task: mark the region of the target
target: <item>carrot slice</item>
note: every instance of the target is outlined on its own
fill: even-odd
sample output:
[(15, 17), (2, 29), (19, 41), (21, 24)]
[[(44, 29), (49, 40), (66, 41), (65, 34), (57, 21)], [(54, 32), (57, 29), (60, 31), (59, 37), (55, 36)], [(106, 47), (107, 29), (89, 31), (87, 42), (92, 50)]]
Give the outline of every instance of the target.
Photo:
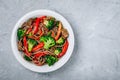
[(60, 37), (62, 26), (61, 22), (60, 22), (58, 27), (58, 31), (56, 37), (55, 35), (55, 40), (58, 40), (59, 36)]

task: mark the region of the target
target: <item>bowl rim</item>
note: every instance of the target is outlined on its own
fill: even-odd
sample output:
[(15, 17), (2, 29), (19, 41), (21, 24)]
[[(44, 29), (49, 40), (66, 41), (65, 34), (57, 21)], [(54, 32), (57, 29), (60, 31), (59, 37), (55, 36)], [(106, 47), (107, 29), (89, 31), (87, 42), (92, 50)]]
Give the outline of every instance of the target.
[[(66, 63), (67, 63), (67, 62), (70, 58), (73, 52), (74, 48), (74, 35), (73, 30), (70, 24), (63, 16), (58, 13), (57, 12), (45, 9), (38, 9), (40, 10), (35, 10), (27, 13), (22, 17), (21, 17), (15, 25), (12, 32), (11, 39), (11, 45), (13, 53), (19, 63), (21, 64), (26, 68), (32, 71), (37, 72), (43, 73), (50, 72), (54, 71), (60, 68)], [(18, 27), (19, 29), (20, 25), (28, 19), (34, 16), (45, 15), (46, 15), (46, 14), (51, 16), (51, 15), (56, 18), (56, 17), (60, 19), (59, 20), (63, 23), (61, 24), (68, 26), (64, 28), (69, 28), (67, 29), (69, 33), (69, 44), (68, 49), (66, 53), (62, 58), (52, 66), (48, 68), (49, 67), (43, 66), (37, 66), (28, 62), (24, 60), (20, 53), (17, 49), (17, 45), (15, 44), (17, 44), (16, 39), (17, 41), (16, 36), (17, 38), (17, 32), (16, 34)], [(63, 63), (62, 62), (64, 59), (65, 60)], [(63, 59), (61, 62), (60, 60), (62, 59)], [(46, 69), (44, 68), (43, 67), (46, 67)], [(42, 68), (37, 68), (40, 67)], [(68, 53), (69, 51), (69, 55)], [(58, 63), (59, 61), (59, 65)], [(55, 64), (55, 68), (54, 66)], [(41, 69), (43, 68), (43, 70)], [(66, 55), (68, 56), (65, 56)]]

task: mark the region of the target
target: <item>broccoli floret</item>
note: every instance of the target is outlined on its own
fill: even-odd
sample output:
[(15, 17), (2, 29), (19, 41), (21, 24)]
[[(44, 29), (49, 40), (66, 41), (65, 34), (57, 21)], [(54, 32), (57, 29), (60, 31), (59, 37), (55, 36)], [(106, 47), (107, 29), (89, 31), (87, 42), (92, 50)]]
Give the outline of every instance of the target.
[(51, 47), (55, 45), (55, 40), (50, 36), (42, 36), (40, 39), (41, 42), (44, 42), (44, 47), (45, 49), (49, 49)]
[(64, 38), (60, 37), (56, 42), (56, 43), (61, 45), (64, 44), (65, 40)]
[(51, 20), (44, 20), (44, 24), (46, 27), (46, 28), (50, 29), (49, 30), (53, 28), (54, 24), (54, 19), (49, 19)]
[(37, 43), (38, 42), (32, 39), (28, 39), (28, 51), (30, 52), (32, 49)]
[(58, 55), (58, 54), (62, 52), (62, 49), (61, 48), (57, 48), (56, 50), (55, 48), (54, 54)]
[(25, 60), (30, 61), (32, 61), (32, 59), (25, 55), (23, 56)]
[(17, 30), (17, 35), (19, 41), (25, 34), (26, 30), (24, 30), (20, 28)]
[(46, 63), (50, 66), (54, 64), (54, 63), (58, 61), (58, 58), (54, 57), (50, 55), (48, 55), (44, 58), (46, 59)]

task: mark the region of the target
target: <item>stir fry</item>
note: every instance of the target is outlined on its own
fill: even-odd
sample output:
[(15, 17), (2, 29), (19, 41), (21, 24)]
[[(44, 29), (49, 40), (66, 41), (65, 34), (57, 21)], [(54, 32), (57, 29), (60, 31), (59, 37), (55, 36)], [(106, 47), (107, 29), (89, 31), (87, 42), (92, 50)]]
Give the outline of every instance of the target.
[(48, 64), (50, 66), (52, 65), (60, 59), (66, 52), (68, 48), (69, 44), (68, 40), (67, 39), (69, 35), (68, 30), (63, 27), (62, 22), (61, 22), (57, 20), (53, 17), (49, 16), (43, 16), (39, 17), (31, 18), (30, 19), (23, 23), (21, 27), (17, 30), (18, 46), (18, 50), (21, 51), (24, 59), (39, 66), (41, 66), (45, 64)]

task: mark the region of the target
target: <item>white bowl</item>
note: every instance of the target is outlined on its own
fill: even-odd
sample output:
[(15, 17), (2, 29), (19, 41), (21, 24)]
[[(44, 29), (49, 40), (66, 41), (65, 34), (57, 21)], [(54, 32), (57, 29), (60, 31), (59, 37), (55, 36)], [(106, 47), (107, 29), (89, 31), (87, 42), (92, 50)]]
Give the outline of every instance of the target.
[[(73, 31), (70, 25), (66, 19), (64, 17), (57, 13), (53, 11), (47, 10), (38, 10), (30, 12), (25, 15), (18, 21), (13, 29), (12, 35), (11, 38), (11, 44), (13, 52), (13, 53), (16, 58), (24, 67), (28, 69), (36, 72), (40, 72), (42, 73), (54, 71), (58, 69), (64, 65), (69, 59), (73, 51), (74, 45), (74, 36)], [(24, 22), (30, 18), (39, 16), (43, 16), (42, 15), (52, 16), (56, 18), (56, 19), (61, 21), (64, 27), (68, 30), (69, 34), (69, 39), (68, 37), (69, 45), (68, 49), (65, 55), (57, 62), (52, 66), (45, 65), (41, 66), (37, 66), (34, 64), (27, 62), (29, 61), (24, 60), (21, 54), (22, 53), (18, 51), (17, 46), (17, 30)]]

